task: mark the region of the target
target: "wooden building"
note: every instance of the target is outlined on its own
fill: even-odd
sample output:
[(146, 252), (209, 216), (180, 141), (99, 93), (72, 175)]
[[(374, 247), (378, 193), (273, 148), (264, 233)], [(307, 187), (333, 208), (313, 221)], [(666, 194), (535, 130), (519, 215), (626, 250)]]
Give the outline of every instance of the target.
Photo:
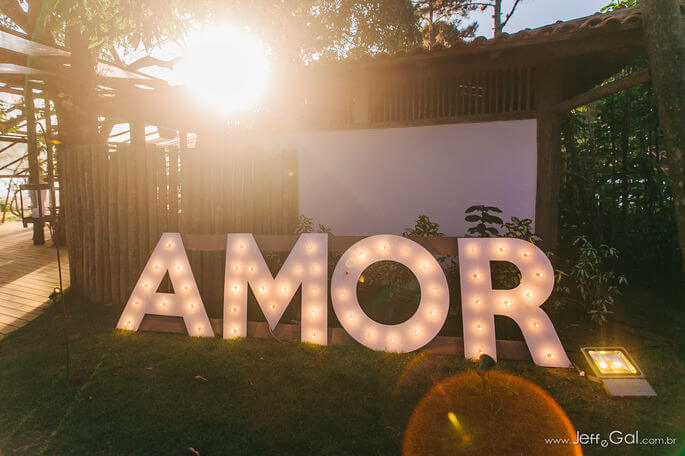
[[(202, 286), (223, 280), (220, 251), (200, 252), (211, 243), (201, 236), (240, 232), (267, 234), (291, 234), (302, 208), (297, 149), (287, 142), (273, 141), (278, 147), (267, 147), (264, 138), (298, 135), (299, 144), (311, 137), (302, 133), (330, 134), (344, 132), (392, 131), (392, 136), (400, 135), (403, 129), (422, 127), (485, 125), (520, 121), (533, 128), (533, 206), (537, 231), (553, 247), (557, 237), (559, 191), (561, 178), (560, 129), (564, 112), (650, 78), (646, 71), (635, 73), (621, 80), (597, 86), (645, 53), (639, 9), (629, 8), (488, 39), (481, 38), (449, 48), (420, 49), (393, 56), (381, 55), (358, 60), (281, 70), (258, 113), (230, 124), (217, 120), (180, 88), (168, 87), (163, 82), (110, 65), (98, 81), (101, 85), (98, 110), (102, 122), (102, 144), (64, 144), (59, 147), (61, 200), (66, 218), (72, 287), (95, 302), (125, 302), (149, 254), (162, 231), (179, 231), (188, 235), (191, 262), (202, 291), (218, 295), (202, 297), (220, 303), (221, 286)], [(40, 68), (25, 69), (50, 73), (33, 75), (37, 86), (62, 75), (56, 60), (69, 58), (60, 54)], [(130, 146), (105, 142), (113, 124), (130, 123)], [(161, 148), (145, 140), (145, 126), (157, 126), (167, 145)], [(7, 41), (0, 41), (4, 56), (15, 56), (25, 51), (7, 50)], [(4, 90), (17, 90), (7, 77)], [(194, 147), (188, 147), (189, 133), (195, 133)], [(388, 162), (388, 173), (397, 164)]]

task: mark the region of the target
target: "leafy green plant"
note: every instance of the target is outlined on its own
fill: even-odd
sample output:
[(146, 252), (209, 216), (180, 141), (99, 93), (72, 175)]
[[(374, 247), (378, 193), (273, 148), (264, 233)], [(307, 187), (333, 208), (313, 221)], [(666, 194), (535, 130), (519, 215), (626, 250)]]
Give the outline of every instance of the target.
[(319, 232), (318, 230), (319, 233), (333, 234), (332, 232), (332, 228), (328, 226), (322, 225), (324, 224), (319, 224), (318, 228)]
[(298, 216), (298, 221), (295, 230), (295, 234), (312, 233), (314, 229), (313, 224), (313, 218), (305, 216), (303, 213)]
[(561, 271), (558, 277), (558, 282), (552, 302), (559, 307), (568, 304), (577, 305), (585, 311), (593, 322), (600, 326), (607, 323), (616, 299), (621, 293), (621, 287), (627, 285), (626, 278), (609, 269), (612, 263), (620, 257), (618, 250), (603, 244), (598, 247), (594, 247), (587, 236), (577, 236), (572, 243), (577, 249), (576, 258), (570, 262), (568, 272)]
[[(476, 225), (467, 229), (468, 235), (475, 237), (496, 237), (500, 235), (499, 230), (491, 225), (496, 225), (500, 227), (503, 225), (503, 220), (497, 216), (490, 213), (502, 213), (501, 209), (495, 206), (475, 205), (466, 209), (465, 213), (471, 215), (466, 215), (465, 220), (471, 223), (476, 223)], [(479, 214), (471, 214), (475, 212), (479, 212)]]
[(407, 237), (411, 236), (422, 237), (441, 237), (445, 235), (439, 231), (439, 224), (430, 220), (428, 216), (424, 215), (420, 215), (417, 220), (414, 227), (405, 229), (403, 236)]
[[(303, 213), (298, 216), (298, 221), (295, 230), (295, 234), (311, 233), (315, 232), (314, 227), (314, 218), (305, 216)], [(332, 230), (331, 227), (322, 224), (318, 224), (318, 230), (317, 232), (321, 233), (332, 234)]]
[(518, 217), (512, 216), (511, 221), (504, 224), (507, 231), (504, 235), (506, 237), (511, 237), (525, 240), (533, 244), (537, 244), (542, 240), (541, 237), (533, 232), (531, 227), (532, 223), (532, 219), (519, 219)]

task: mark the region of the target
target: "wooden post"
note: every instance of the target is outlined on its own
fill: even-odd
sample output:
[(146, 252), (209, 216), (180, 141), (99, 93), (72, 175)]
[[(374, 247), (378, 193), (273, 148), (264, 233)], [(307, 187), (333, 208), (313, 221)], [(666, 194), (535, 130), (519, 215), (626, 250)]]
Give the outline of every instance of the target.
[(47, 169), (47, 182), (50, 186), (50, 200), (53, 210), (56, 206), (54, 182), (54, 146), (52, 142), (53, 138), (51, 112), (51, 108), (49, 98), (44, 98), (44, 102), (45, 120), (47, 136), (46, 139), (46, 147), (47, 159), (46, 163)]
[[(38, 160), (38, 150), (36, 134), (36, 130), (35, 111), (33, 94), (31, 85), (27, 82), (24, 88), (24, 112), (27, 124), (28, 153), (29, 167), (29, 183), (37, 186), (40, 182), (40, 170)], [(40, 245), (45, 243), (43, 225), (42, 221), (33, 222), (33, 241), (34, 245)], [(34, 201), (35, 198), (41, 199), (41, 191), (31, 191), (31, 197), (32, 205), (42, 207), (38, 201)], [(40, 214), (41, 218), (44, 215)]]
[(553, 64), (543, 68), (537, 68), (537, 85), (535, 93), (536, 98), (535, 102), (537, 123), (537, 180), (535, 222), (536, 232), (543, 238), (543, 246), (548, 249), (556, 249), (558, 238), (559, 200), (561, 173), (561, 116), (553, 111), (553, 107), (562, 100), (562, 87), (563, 81), (558, 67)]

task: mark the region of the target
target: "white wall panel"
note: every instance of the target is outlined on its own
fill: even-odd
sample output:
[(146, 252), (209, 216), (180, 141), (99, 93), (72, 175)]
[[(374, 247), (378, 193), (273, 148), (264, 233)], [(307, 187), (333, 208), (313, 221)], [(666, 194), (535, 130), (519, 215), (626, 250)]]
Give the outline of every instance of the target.
[(440, 224), (443, 234), (455, 236), (465, 235), (464, 209), (473, 204), (488, 204), (502, 208), (507, 219), (511, 216), (534, 218), (535, 209), (537, 150), (535, 120), (522, 120), (398, 128), (297, 133), (286, 141), (299, 153), (299, 211), (333, 228), (333, 234), (346, 235), (400, 234), (404, 228), (411, 226), (419, 214), (425, 214)]

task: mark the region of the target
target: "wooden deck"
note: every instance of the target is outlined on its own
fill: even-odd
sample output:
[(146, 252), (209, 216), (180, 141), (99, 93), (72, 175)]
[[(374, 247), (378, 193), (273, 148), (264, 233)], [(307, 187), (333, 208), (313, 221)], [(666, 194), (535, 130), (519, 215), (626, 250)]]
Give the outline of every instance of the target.
[[(49, 296), (59, 283), (56, 253), (46, 228), (46, 244), (42, 246), (34, 246), (32, 242), (32, 228), (23, 228), (21, 222), (8, 222), (0, 226), (0, 339), (38, 316), (46, 304)], [(69, 269), (66, 248), (61, 247), (62, 263), (63, 285), (66, 289), (69, 285)]]

